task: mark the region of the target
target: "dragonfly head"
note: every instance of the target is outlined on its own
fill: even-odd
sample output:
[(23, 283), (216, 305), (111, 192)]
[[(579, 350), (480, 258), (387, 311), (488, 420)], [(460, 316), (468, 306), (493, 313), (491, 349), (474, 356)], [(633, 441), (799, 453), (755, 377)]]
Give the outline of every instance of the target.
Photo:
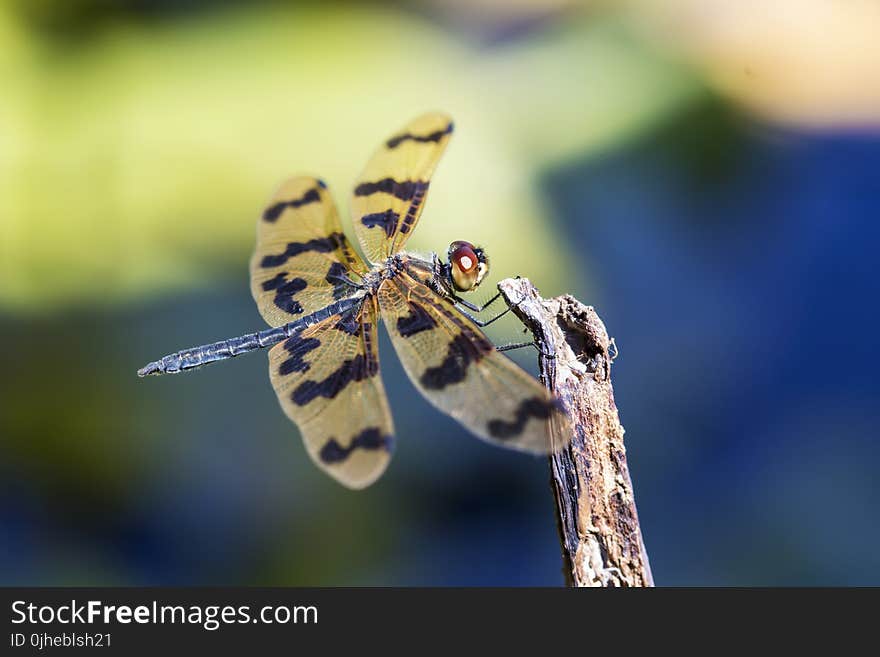
[(452, 285), (456, 291), (463, 292), (471, 291), (477, 288), (488, 272), (489, 268), (488, 258), (483, 249), (465, 241), (455, 241), (450, 244), (447, 254), (449, 262), (448, 273)]

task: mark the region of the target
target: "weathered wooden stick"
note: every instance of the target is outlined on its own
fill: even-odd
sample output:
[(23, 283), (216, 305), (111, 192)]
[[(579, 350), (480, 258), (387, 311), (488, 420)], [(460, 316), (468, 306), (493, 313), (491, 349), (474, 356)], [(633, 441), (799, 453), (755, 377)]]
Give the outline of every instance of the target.
[(574, 432), (568, 445), (550, 458), (551, 483), (555, 496), (566, 584), (570, 586), (654, 586), (640, 528), (625, 453), (622, 428), (614, 400), (610, 374), (616, 348), (596, 312), (567, 294), (545, 301), (527, 279), (504, 279), (497, 286), (512, 310), (533, 334), (540, 352), (539, 359), (542, 382), (560, 399), (571, 418)]

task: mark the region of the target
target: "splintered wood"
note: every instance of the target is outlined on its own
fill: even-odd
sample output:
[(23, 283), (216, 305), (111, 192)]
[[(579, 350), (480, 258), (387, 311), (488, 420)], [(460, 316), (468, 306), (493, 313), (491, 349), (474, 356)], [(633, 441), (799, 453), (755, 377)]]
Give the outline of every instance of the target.
[[(551, 483), (555, 496), (566, 583), (570, 586), (654, 586), (640, 529), (623, 440), (624, 430), (620, 423), (611, 381), (611, 366), (617, 349), (594, 309), (567, 295), (545, 301), (527, 279), (505, 279), (497, 285), (508, 305), (532, 333), (538, 348), (542, 382), (555, 394), (572, 420), (573, 433), (568, 444), (550, 456)], [(556, 437), (562, 445), (567, 436)]]

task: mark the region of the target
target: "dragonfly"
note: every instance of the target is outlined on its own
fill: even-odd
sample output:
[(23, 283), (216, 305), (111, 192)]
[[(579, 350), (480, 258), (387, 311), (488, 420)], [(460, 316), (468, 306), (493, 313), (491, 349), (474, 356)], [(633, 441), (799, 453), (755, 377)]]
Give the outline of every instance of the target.
[(444, 262), (436, 253), (423, 256), (403, 250), (421, 215), (433, 173), (453, 132), (453, 122), (446, 114), (434, 112), (417, 117), (381, 144), (364, 167), (351, 195), (353, 229), (365, 257), (360, 256), (345, 237), (336, 207), (325, 183), (316, 177), (294, 176), (280, 186), (258, 220), (256, 248), (250, 263), (251, 293), (269, 329), (175, 352), (138, 370), (140, 376), (178, 373), (267, 347), (270, 379), (284, 413), (294, 422), (314, 463), (343, 485), (358, 490), (375, 482), (386, 471), (395, 443), (392, 415), (380, 375), (377, 330), (380, 316), (407, 375), (426, 400), (480, 438), (496, 445), (537, 454), (556, 452), (570, 433), (569, 421), (558, 401), (533, 377), (497, 349), (481, 330), (507, 311), (485, 320), (478, 318), (500, 295), (478, 307), (460, 296), (478, 288), (490, 269), (486, 250), (461, 239), (450, 243)]

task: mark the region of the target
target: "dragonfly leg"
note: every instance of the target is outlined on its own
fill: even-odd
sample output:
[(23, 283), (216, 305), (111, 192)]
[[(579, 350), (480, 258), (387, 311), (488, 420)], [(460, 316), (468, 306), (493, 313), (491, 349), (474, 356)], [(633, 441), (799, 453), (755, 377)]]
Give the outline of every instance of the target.
[(529, 342), (511, 343), (504, 345), (496, 346), (496, 350), (500, 352), (510, 351), (526, 347), (532, 346), (537, 348), (535, 342), (531, 341)]
[(487, 320), (481, 320), (475, 317), (468, 312), (463, 308), (458, 307), (458, 310), (476, 324), (481, 327), (484, 327), (494, 322), (502, 317), (512, 310), (509, 307), (502, 311), (498, 314), (491, 318)]
[(534, 347), (543, 356), (549, 359), (555, 358), (555, 354), (550, 354), (542, 352), (537, 342), (533, 341), (528, 342), (514, 343), (495, 347), (497, 351), (502, 352), (518, 349), (530, 346)]
[(502, 295), (499, 291), (491, 298), (481, 306), (475, 305), (456, 295), (453, 298), (455, 302), (460, 304), (473, 312), (481, 312), (487, 308)]

